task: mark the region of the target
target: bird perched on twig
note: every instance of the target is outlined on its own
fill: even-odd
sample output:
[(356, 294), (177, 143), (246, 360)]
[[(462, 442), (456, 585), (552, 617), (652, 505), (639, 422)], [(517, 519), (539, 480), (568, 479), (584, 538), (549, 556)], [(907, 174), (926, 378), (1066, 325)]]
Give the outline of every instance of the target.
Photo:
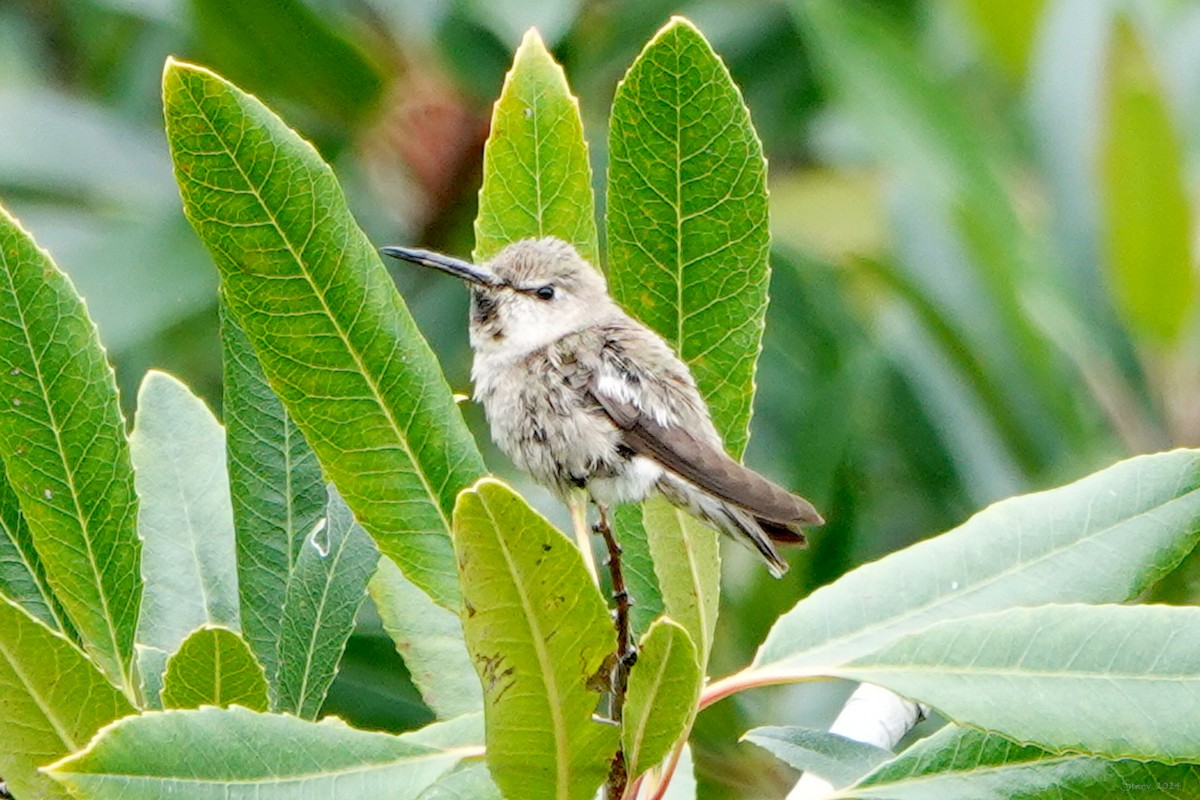
[(597, 506), (608, 539), (608, 510), (616, 504), (642, 501), (654, 492), (759, 554), (776, 577), (788, 570), (774, 543), (804, 544), (803, 527), (824, 522), (812, 505), (729, 457), (688, 369), (661, 337), (628, 315), (608, 295), (605, 279), (567, 242), (551, 237), (521, 240), (506, 247), (485, 264), (478, 265), (425, 250), (384, 247), (385, 254), (454, 275), (471, 285), (470, 342), (474, 352), (472, 377), (497, 445), (522, 469), (566, 499), (573, 489), (585, 488)]

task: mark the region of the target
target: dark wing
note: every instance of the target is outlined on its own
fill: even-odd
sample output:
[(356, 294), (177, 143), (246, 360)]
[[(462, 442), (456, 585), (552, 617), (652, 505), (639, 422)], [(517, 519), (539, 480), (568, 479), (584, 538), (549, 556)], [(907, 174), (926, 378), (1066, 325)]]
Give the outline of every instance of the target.
[(594, 373), (589, 388), (592, 396), (617, 427), (623, 432), (623, 443), (636, 453), (654, 460), (666, 469), (716, 497), (748, 511), (768, 523), (776, 523), (773, 539), (802, 541), (802, 537), (787, 528), (795, 524), (818, 525), (824, 522), (811, 504), (735, 461), (720, 448), (700, 438), (681, 425), (664, 425), (629, 400), (630, 394), (613, 391), (600, 380), (599, 373)]

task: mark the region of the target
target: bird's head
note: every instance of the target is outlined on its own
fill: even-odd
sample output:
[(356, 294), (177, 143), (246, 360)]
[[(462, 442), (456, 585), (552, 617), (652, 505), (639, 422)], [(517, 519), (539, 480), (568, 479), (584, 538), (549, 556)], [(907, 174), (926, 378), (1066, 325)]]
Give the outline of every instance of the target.
[(603, 276), (584, 259), (575, 248), (561, 239), (547, 237), (540, 239), (525, 239), (509, 245), (484, 264), (475, 264), (429, 251), (399, 247), (382, 247), (384, 254), (445, 272), (468, 282), (471, 290), (470, 332), (472, 346), (477, 352), (516, 357), (536, 350), (569, 333), (585, 328), (608, 316), (613, 308)]

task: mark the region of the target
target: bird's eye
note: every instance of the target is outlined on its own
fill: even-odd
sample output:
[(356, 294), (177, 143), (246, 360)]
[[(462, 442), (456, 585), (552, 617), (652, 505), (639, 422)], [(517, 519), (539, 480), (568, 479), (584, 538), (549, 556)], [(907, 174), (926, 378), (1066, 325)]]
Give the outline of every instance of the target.
[(550, 300), (554, 298), (555, 294), (554, 286), (546, 285), (537, 289), (535, 293), (537, 297), (543, 300)]

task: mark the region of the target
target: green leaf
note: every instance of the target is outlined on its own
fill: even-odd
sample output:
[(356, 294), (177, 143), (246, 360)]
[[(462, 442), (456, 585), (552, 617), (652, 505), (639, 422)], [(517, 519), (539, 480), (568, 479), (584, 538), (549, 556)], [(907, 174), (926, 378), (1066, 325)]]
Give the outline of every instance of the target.
[(982, 511), (956, 529), (859, 568), (811, 594), (776, 622), (750, 667), (735, 680), (751, 684), (777, 682), (827, 674), (838, 665), (875, 650), (908, 633), (941, 621), (1023, 605), (1078, 602), (1121, 602), (1135, 598), (1173, 568), (1192, 550), (1200, 533), (1200, 451), (1180, 450), (1130, 459), (1063, 487), (1005, 500)]
[(315, 719), (337, 671), (339, 661), (354, 627), (355, 616), (366, 597), (367, 584), (379, 560), (378, 552), (370, 538), (355, 521), (350, 509), (331, 487), (326, 515), (309, 534), (298, 556), (285, 599), (279, 636), (277, 688), (277, 707), (306, 719)]
[(987, 47), (1011, 78), (1021, 82), (1026, 74), (1038, 31), (1047, 4), (1046, 0), (1011, 0), (1003, 4), (992, 3), (987, 0), (966, 0), (963, 5), (981, 34)]
[(826, 731), (795, 727), (782, 727), (769, 726), (751, 729), (741, 739), (758, 745), (795, 769), (818, 776), (836, 788), (850, 784), (884, 762), (893, 758), (893, 754), (888, 750)]
[(574, 245), (585, 259), (598, 266), (598, 241), (590, 167), (577, 100), (571, 93), (562, 69), (553, 59), (535, 29), (530, 29), (523, 39), (494, 108), (490, 134), (484, 149), (483, 178), (476, 221), (474, 260), (488, 260), (507, 244), (521, 239), (555, 236)]
[(1106, 89), (1107, 122), (1103, 130), (1101, 149), (1101, 176), (1107, 250), (1106, 263), (1114, 304), (1132, 333), (1152, 344), (1175, 344), (1193, 315), (1197, 284), (1191, 249), (1192, 234), (1191, 213), (1185, 182), (1183, 143), (1173, 124), (1164, 89), (1151, 60), (1130, 23), (1122, 19), (1117, 26), (1110, 47)]
[(374, 107), (385, 85), (383, 73), (353, 42), (329, 24), (336, 15), (323, 15), (300, 0), (190, 0), (194, 30), (203, 50), (212, 63), (255, 92), (282, 97), (328, 116), (330, 123), (347, 127), (355, 124)]
[(1091, 800), (1125, 800), (1137, 796), (1186, 798), (1200, 795), (1200, 770), (1193, 764), (1172, 765), (1128, 760), (1108, 760), (1092, 756), (1052, 753), (1038, 748), (1019, 745), (997, 735), (950, 725), (920, 741), (835, 797), (882, 798), (889, 800), (926, 800), (931, 797), (952, 797), (958, 800), (1058, 800), (1064, 797), (1085, 797)]
[(247, 643), (235, 632), (226, 628), (205, 626), (193, 632), (170, 658), (165, 675), (162, 698), (165, 708), (178, 709), (198, 708), (203, 705), (226, 707), (236, 704), (256, 711), (267, 711), (267, 686), (262, 666), (256, 660)]
[(266, 672), (273, 710), (279, 711), (279, 645), (286, 597), (304, 541), (324, 515), (329, 498), (316, 456), (270, 387), (248, 339), (221, 304), (221, 330), (224, 367), (223, 380), (229, 480), (235, 527), (239, 593), (243, 635)]
[(124, 696), (115, 689), (76, 646), (60, 634), (49, 629), (16, 604), (0, 596), (0, 699), (0, 729), (5, 733), (0, 753), (0, 771), (15, 797), (26, 798), (65, 799), (68, 794), (38, 772), (38, 768), (83, 747), (100, 727), (134, 710)]
[(108, 727), (84, 750), (49, 767), (46, 772), (81, 800), (138, 800), (176, 796), (197, 800), (236, 800), (267, 797), (332, 800), (353, 797), (411, 800), (464, 757), (479, 752), (473, 749), (439, 750), (386, 734), (353, 730), (334, 717), (315, 724), (286, 715), (260, 714), (243, 708), (179, 710), (143, 713)]
[(354, 222), (332, 172), (315, 151), (261, 103), (204, 68), (169, 61), (163, 78), (168, 136), (186, 213), (220, 269), (224, 299), (257, 353), (268, 380), (362, 526), (414, 582), (441, 604), (453, 608), (458, 598), (449, 533), (451, 511), (457, 492), (484, 472), (482, 460), (440, 370), (370, 242)]
[(696, 800), (698, 789), (691, 747), (686, 743), (682, 746), (681, 754), (672, 781), (663, 796), (663, 800)]
[(622, 748), (625, 756), (627, 773), (631, 780), (660, 763), (678, 741), (687, 733), (695, 713), (703, 678), (695, 645), (685, 628), (668, 618), (662, 618), (652, 625), (639, 644), (638, 660), (630, 673), (622, 724)]
[(483, 709), (482, 690), (467, 650), (461, 621), (457, 615), (431, 602), (428, 597), (409, 581), (389, 559), (383, 558), (369, 585), (369, 591), (385, 630), (392, 639), (425, 703), (443, 720)]
[(622, 550), (622, 567), (627, 589), (631, 598), (630, 621), (632, 635), (640, 638), (655, 620), (666, 612), (650, 547), (649, 534), (645, 528), (642, 505), (622, 504), (615, 508), (613, 519), (615, 531)]
[(754, 377), (765, 321), (769, 277), (766, 163), (742, 97), (729, 72), (699, 31), (677, 16), (654, 36), (619, 84), (613, 106), (609, 139), (607, 235), (612, 297), (667, 339), (690, 367), (730, 452), (739, 457), (746, 445), (754, 393)]
[(0, 453), (49, 583), (92, 656), (105, 674), (131, 697), (137, 696), (133, 674), (133, 648), (142, 590), (140, 567), (141, 546), (136, 531), (137, 497), (113, 373), (84, 306), (70, 282), (11, 216), (0, 208)]
[(655, 497), (643, 504), (644, 521), (649, 534), (649, 544), (667, 615), (686, 629), (696, 647), (702, 672), (706, 669), (712, 648), (719, 608), (720, 553), (717, 533), (660, 497)]
[(832, 671), (835, 675), (878, 684), (908, 697), (928, 702), (953, 721), (991, 730), (1013, 739), (1057, 751), (1084, 752), (1107, 757), (1175, 762), (1200, 760), (1200, 653), (1194, 645), (1200, 635), (1200, 610), (1193, 607), (1050, 605), (949, 620), (911, 634)]
[(35, 548), (27, 525), (21, 512), (17, 496), (6, 479), (2, 462), (0, 462), (0, 595), (10, 599), (53, 629), (63, 632), (65, 616), (47, 583), (44, 568)]
[[(129, 443), (139, 501), (138, 526), (143, 545), (144, 596), (137, 632), (138, 644), (167, 653), (175, 652), (191, 632), (205, 624), (240, 629), (240, 621), (233, 524), (227, 475), (224, 431), (204, 403), (183, 384), (167, 374), (152, 370), (145, 376), (138, 393), (138, 406)], [(158, 696), (149, 696), (146, 701), (155, 706)]]
[(492, 779), (485, 763), (464, 763), (457, 767), (435, 783), (420, 796), (419, 800), (504, 800)]
[(583, 798), (590, 800), (605, 777), (617, 745), (618, 729), (593, 720), (600, 693), (607, 684), (608, 660), (615, 652), (615, 633), (606, 607), (588, 574), (579, 551), (570, 540), (529, 507), (520, 496), (498, 481), (486, 478), (461, 495), (455, 511), (454, 538), (464, 596), (463, 623), (467, 644), (484, 689), (488, 763), (493, 778), (505, 795), (529, 800)]

